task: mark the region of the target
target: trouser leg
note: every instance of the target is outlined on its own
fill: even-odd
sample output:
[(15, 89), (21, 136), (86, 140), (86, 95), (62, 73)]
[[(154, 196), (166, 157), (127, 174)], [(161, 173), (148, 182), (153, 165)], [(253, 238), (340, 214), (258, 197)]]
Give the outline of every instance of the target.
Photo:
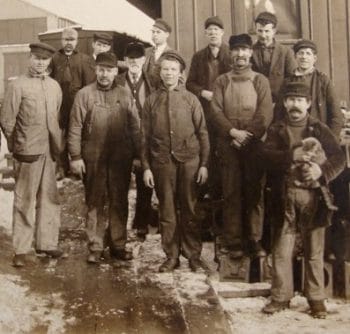
[(110, 236), (111, 247), (114, 249), (124, 249), (126, 244), (127, 238), (128, 201), (128, 194), (131, 176), (132, 160), (125, 161), (113, 161), (109, 162), (108, 171), (108, 186), (109, 208), (109, 220), (108, 229)]
[(176, 164), (173, 160), (166, 163), (153, 163), (152, 167), (152, 171), (154, 175), (156, 192), (159, 202), (159, 210), (160, 230), (162, 238), (162, 247), (165, 253), (168, 258), (178, 258), (180, 254), (179, 235), (176, 210), (176, 189), (177, 173)]
[(26, 254), (31, 250), (35, 229), (35, 209), (37, 194), (42, 176), (44, 161), (44, 157), (40, 157), (37, 161), (29, 163), (15, 161), (15, 176), (16, 182), (14, 192), (13, 223), (13, 245), (15, 254)]
[(100, 161), (94, 162), (85, 162), (86, 168), (86, 173), (84, 179), (85, 190), (87, 209), (88, 210), (87, 214), (86, 231), (88, 239), (88, 246), (90, 251), (103, 251), (103, 243), (107, 222), (104, 212), (104, 207), (106, 203), (106, 195), (105, 197), (107, 181), (107, 167), (106, 162)]
[(196, 158), (186, 162), (178, 164), (178, 178), (177, 183), (178, 185), (177, 198), (180, 204), (180, 215), (178, 223), (179, 223), (181, 251), (184, 256), (189, 259), (192, 258), (199, 258), (201, 253), (202, 248), (200, 228), (200, 222), (195, 217), (195, 207), (197, 199), (196, 186), (196, 176), (199, 165), (199, 159), (197, 156)]
[(56, 164), (51, 158), (50, 154), (46, 154), (44, 158), (41, 180), (37, 197), (36, 216), (37, 229), (36, 230), (36, 249), (41, 250), (53, 250), (57, 249), (60, 224), (60, 207), (59, 198), (55, 175)]

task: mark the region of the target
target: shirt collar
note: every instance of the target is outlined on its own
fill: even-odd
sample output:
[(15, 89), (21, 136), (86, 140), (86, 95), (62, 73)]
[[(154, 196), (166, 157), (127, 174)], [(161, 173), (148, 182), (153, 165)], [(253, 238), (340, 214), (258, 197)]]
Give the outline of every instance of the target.
[(308, 75), (313, 73), (315, 69), (315, 67), (313, 67), (311, 68), (306, 71), (301, 72), (298, 68), (294, 70), (296, 71), (293, 73), (297, 76), (303, 76)]

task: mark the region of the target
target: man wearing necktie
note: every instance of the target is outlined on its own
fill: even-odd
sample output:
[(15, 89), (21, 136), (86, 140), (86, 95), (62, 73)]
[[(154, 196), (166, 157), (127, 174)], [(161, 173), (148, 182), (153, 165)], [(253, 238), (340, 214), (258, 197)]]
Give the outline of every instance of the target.
[[(116, 82), (128, 90), (137, 109), (139, 117), (141, 117), (141, 113), (145, 100), (154, 90), (147, 74), (143, 68), (145, 61), (145, 50), (142, 43), (133, 42), (128, 44), (125, 51), (125, 56), (124, 60), (128, 67), (127, 72), (120, 74), (116, 77)], [(133, 227), (137, 229), (137, 235), (143, 242), (148, 232), (148, 224), (158, 224), (157, 212), (152, 209), (151, 202), (153, 190), (145, 186), (143, 180), (143, 172), (139, 161), (138, 159), (134, 161), (134, 170), (136, 178), (136, 186), (137, 194), (135, 215), (133, 225)]]

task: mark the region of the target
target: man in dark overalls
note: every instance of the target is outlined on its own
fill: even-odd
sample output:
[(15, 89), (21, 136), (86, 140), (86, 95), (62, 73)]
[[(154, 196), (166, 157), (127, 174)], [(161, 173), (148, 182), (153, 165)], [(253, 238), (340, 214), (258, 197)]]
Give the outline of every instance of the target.
[[(132, 253), (125, 249), (127, 234), (126, 228), (128, 213), (128, 192), (133, 158), (138, 150), (139, 122), (137, 112), (133, 109), (131, 97), (125, 88), (117, 85), (114, 79), (118, 72), (116, 55), (109, 53), (102, 53), (97, 56), (96, 63), (96, 69), (97, 81), (85, 87), (77, 93), (71, 113), (68, 140), (68, 147), (71, 158), (71, 171), (83, 178), (86, 195), (86, 203), (88, 208), (87, 219), (87, 232), (90, 253), (88, 257), (88, 263), (98, 263), (104, 247), (103, 242), (106, 230), (111, 256), (123, 260), (132, 260)], [(108, 220), (107, 224), (103, 213), (106, 202), (109, 202)]]

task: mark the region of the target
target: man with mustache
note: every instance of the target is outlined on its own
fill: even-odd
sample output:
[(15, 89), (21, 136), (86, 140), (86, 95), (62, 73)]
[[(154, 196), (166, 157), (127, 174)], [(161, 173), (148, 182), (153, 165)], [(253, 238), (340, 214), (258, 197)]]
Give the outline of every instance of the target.
[(314, 137), (321, 143), (326, 155), (326, 161), (319, 166), (316, 162), (309, 161), (309, 168), (303, 170), (304, 181), (317, 181), (324, 187), (343, 170), (345, 163), (344, 155), (336, 139), (327, 126), (309, 114), (308, 110), (311, 105), (310, 89), (304, 82), (292, 82), (287, 84), (284, 90), (284, 98), (283, 102), (286, 110), (285, 117), (281, 120), (276, 122), (269, 128), (266, 141), (263, 146), (262, 157), (268, 171), (269, 181), (271, 188), (271, 220), (274, 224), (275, 230), (275, 240), (272, 250), (273, 266), (272, 277), (271, 302), (263, 308), (263, 312), (270, 314), (277, 312), (289, 307), (290, 301), (294, 294), (293, 289), (293, 283), (292, 258), (296, 232), (300, 231), (303, 244), (303, 252), (305, 261), (304, 292), (309, 304), (312, 316), (316, 318), (325, 318), (327, 313), (325, 305), (323, 256), (324, 252), (325, 228), (329, 226), (332, 212), (321, 199), (320, 188), (315, 189), (299, 187), (292, 169), (293, 161), (300, 160), (308, 161), (306, 156), (296, 156), (298, 150), (293, 150), (304, 138)]
[(224, 202), (223, 213), (223, 227), (221, 235), (221, 253), (229, 253), (232, 258), (242, 258), (244, 246), (252, 256), (264, 256), (265, 252), (261, 246), (262, 226), (261, 214), (259, 205), (262, 191), (261, 186), (261, 180), (263, 173), (256, 155), (259, 142), (270, 123), (272, 118), (272, 109), (271, 92), (267, 78), (259, 73), (252, 71), (250, 61), (253, 52), (252, 47), (252, 40), (250, 36), (245, 34), (231, 36), (229, 42), (233, 67), (231, 71), (218, 77), (214, 85), (214, 91), (209, 118), (217, 132), (217, 152), (219, 161)]
[(277, 17), (273, 14), (269, 12), (262, 12), (255, 18), (255, 29), (258, 40), (253, 46), (252, 67), (253, 70), (263, 74), (269, 79), (273, 102), (276, 102), (283, 82), (286, 77), (292, 75), (296, 65), (292, 50), (288, 47), (281, 44), (275, 40), (277, 21)]
[[(111, 257), (122, 260), (132, 260), (132, 253), (125, 248), (127, 238), (128, 194), (133, 158), (138, 155), (139, 145), (139, 119), (136, 111), (133, 106), (130, 94), (125, 88), (116, 84), (115, 79), (118, 72), (116, 56), (112, 53), (100, 53), (96, 59), (96, 72), (97, 80), (79, 91), (75, 98), (71, 113), (68, 140), (68, 147), (71, 158), (71, 171), (83, 179), (85, 189), (87, 209), (87, 230), (89, 254), (87, 261), (94, 264), (99, 263), (104, 247), (109, 246)], [(108, 203), (108, 218), (106, 223), (104, 211)], [(103, 244), (104, 239), (108, 241), (108, 245)]]
[(14, 194), (13, 225), (13, 244), (15, 255), (12, 262), (15, 267), (22, 267), (26, 265), (26, 256), (32, 249), (33, 239), (36, 252), (56, 258), (62, 256), (62, 251), (58, 249), (58, 241), (60, 222), (60, 212), (59, 197), (55, 177), (56, 160), (62, 149), (62, 131), (59, 126), (59, 114), (62, 98), (62, 92), (57, 82), (49, 77), (48, 67), (55, 50), (51, 46), (44, 43), (30, 43), (29, 68), (27, 74), (21, 76), (11, 82), (6, 92), (0, 116), (0, 123), (7, 140), (9, 151), (13, 153), (16, 184)]
[[(61, 87), (63, 95), (60, 120), (60, 124), (64, 131), (65, 136), (67, 138), (69, 122), (69, 117), (75, 95), (83, 87), (95, 80), (95, 73), (93, 64), (88, 55), (84, 54), (77, 50), (78, 38), (78, 32), (72, 28), (65, 28), (62, 32), (61, 42), (63, 47), (57, 51), (52, 58), (51, 69), (52, 71), (50, 75), (58, 82)], [(57, 177), (61, 178), (67, 175), (69, 168), (68, 152), (66, 147), (58, 162), (58, 170)]]

